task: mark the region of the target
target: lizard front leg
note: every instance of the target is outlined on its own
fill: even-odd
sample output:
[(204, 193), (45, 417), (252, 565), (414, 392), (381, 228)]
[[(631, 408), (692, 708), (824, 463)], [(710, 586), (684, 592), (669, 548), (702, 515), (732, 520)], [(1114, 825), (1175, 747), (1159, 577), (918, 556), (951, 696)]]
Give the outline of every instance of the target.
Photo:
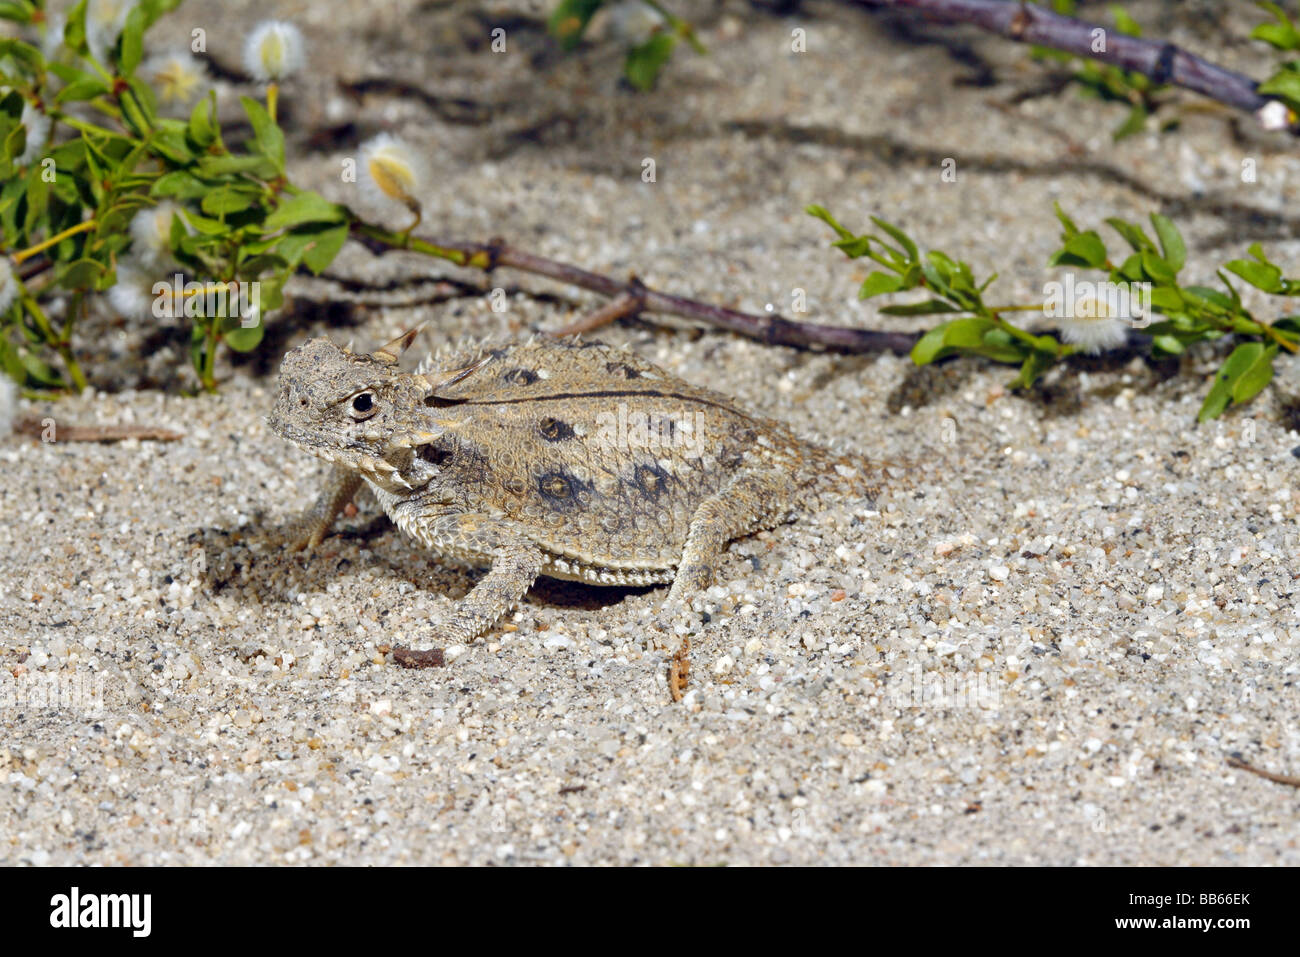
[(434, 624), (436, 638), (454, 643), (467, 642), (477, 637), (493, 625), (523, 597), (541, 572), (545, 559), (541, 549), (509, 522), (481, 514), (443, 513), (429, 517), (414, 517), (409, 529), (415, 537), (440, 550), (456, 553), (489, 557), (491, 564), (487, 573), (454, 608), (448, 619)]
[(332, 467), (324, 488), (311, 508), (300, 516), (284, 529), (282, 534), (291, 549), (295, 551), (318, 546), (339, 514), (353, 498), (362, 483), (360, 473), (336, 465)]

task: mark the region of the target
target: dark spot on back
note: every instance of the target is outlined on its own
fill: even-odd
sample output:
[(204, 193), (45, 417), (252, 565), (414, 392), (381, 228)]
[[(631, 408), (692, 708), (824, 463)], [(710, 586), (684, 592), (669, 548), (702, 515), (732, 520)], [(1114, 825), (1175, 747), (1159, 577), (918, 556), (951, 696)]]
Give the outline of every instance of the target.
[(451, 459), (452, 453), (450, 449), (442, 448), (431, 444), (418, 446), (418, 457), (423, 460), (432, 464), (442, 466)]
[(593, 486), (589, 483), (578, 479), (563, 469), (556, 469), (537, 476), (538, 489), (545, 504), (555, 510), (583, 509), (588, 505)]
[(552, 417), (546, 417), (539, 422), (539, 431), (543, 438), (550, 442), (557, 442), (575, 437), (575, 431), (569, 424)]
[(665, 491), (669, 477), (667, 472), (658, 464), (637, 466), (634, 473), (634, 481), (637, 488), (648, 498), (655, 500)]
[(624, 363), (610, 361), (606, 363), (606, 371), (611, 374), (617, 375), (622, 374), (625, 378), (630, 379), (641, 378), (641, 372)]
[(543, 497), (553, 502), (568, 502), (574, 495), (576, 482), (564, 472), (547, 472), (538, 477), (538, 487)]
[(506, 382), (529, 385), (537, 381), (539, 377), (535, 371), (518, 367), (509, 370), (502, 374), (501, 379)]

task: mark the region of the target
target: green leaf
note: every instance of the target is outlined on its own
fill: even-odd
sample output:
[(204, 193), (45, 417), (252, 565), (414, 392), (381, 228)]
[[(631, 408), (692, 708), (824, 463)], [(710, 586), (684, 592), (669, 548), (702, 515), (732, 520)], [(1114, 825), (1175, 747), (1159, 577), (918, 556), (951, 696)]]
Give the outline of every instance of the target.
[[(291, 231), (280, 238), (269, 240), (275, 244), (275, 251), (289, 267), (296, 267), (300, 262), (317, 274), (327, 267), (347, 239), (348, 225), (342, 224), (337, 226), (309, 226)], [(245, 264), (240, 268), (251, 268)]]
[(1197, 286), (1187, 286), (1180, 289), (1184, 297), (1189, 298), (1201, 305), (1226, 312), (1234, 310), (1235, 306), (1232, 298), (1220, 291), (1209, 287)]
[(1242, 404), (1254, 397), (1270, 382), (1274, 374), (1273, 361), (1279, 350), (1278, 344), (1271, 344), (1263, 349), (1262, 355), (1235, 379), (1231, 392), (1233, 404)]
[(1078, 228), (1074, 222), (1064, 211), (1060, 205), (1059, 201), (1054, 202), (1055, 213), (1064, 228), (1064, 234), (1063, 239), (1067, 239), (1079, 232)]
[(260, 309), (263, 316), (280, 307), (284, 302), (283, 288), (288, 277), (287, 273), (280, 273), (260, 282)]
[(123, 75), (129, 76), (136, 70), (142, 58), (143, 50), (143, 35), (146, 24), (146, 14), (142, 6), (135, 6), (129, 11), (121, 37), (121, 49), (120, 64)]
[(1172, 220), (1157, 213), (1152, 213), (1150, 218), (1160, 242), (1164, 260), (1175, 274), (1181, 270), (1186, 261), (1186, 249), (1183, 239), (1179, 230)]
[(906, 253), (908, 262), (916, 261), (919, 255), (918, 248), (914, 241), (899, 228), (878, 217), (872, 216), (871, 220), (876, 226), (884, 231), (902, 246)]
[(1251, 38), (1262, 40), (1281, 50), (1292, 50), (1300, 48), (1300, 31), (1297, 31), (1290, 17), (1278, 4), (1270, 2), (1258, 2), (1256, 4), (1274, 15), (1276, 22), (1260, 24), (1250, 34)]
[(150, 189), (150, 195), (157, 197), (171, 197), (184, 200), (196, 199), (204, 196), (213, 190), (214, 186), (199, 179), (192, 174), (183, 170), (176, 170), (159, 178)]
[(1239, 344), (1227, 358), (1216, 374), (1214, 383), (1204, 401), (1198, 416), (1198, 421), (1204, 422), (1219, 416), (1231, 401), (1246, 401), (1258, 393), (1271, 380), (1273, 373), (1272, 361), (1277, 352), (1277, 345), (1266, 346), (1258, 340)]
[(177, 121), (169, 121), (150, 132), (147, 142), (150, 148), (170, 161), (179, 165), (188, 165), (193, 162), (194, 154), (187, 139), (185, 126)]
[(1053, 354), (1038, 350), (1033, 350), (1025, 357), (1018, 375), (1010, 384), (1011, 389), (1021, 389), (1030, 387), (1056, 360)]
[(322, 230), (314, 238), (311, 243), (303, 252), (302, 261), (314, 274), (319, 275), (331, 264), (347, 240), (349, 233), (349, 226), (345, 223), (329, 229)]
[(897, 292), (904, 288), (902, 279), (897, 276), (878, 271), (870, 274), (863, 283), (859, 291), (858, 298), (864, 300), (879, 295)]
[(283, 132), (271, 118), (261, 103), (248, 97), (240, 98), (254, 132), (254, 138), (257, 152), (269, 159), (278, 173), (283, 173), (285, 162), (285, 148)]
[(1282, 330), (1295, 336), (1300, 334), (1300, 316), (1285, 316), (1276, 320), (1273, 324), (1274, 328)]
[(885, 306), (878, 309), (881, 314), (912, 316), (950, 313), (963, 311), (962, 309), (951, 304), (937, 299), (931, 299), (920, 302), (909, 304), (897, 304)]
[(24, 152), (26, 143), (26, 136), (25, 127), (16, 124), (5, 137), (2, 155), (10, 163)]
[[(1153, 311), (1167, 314), (1183, 310), (1186, 304), (1179, 288), (1175, 285), (1150, 287), (1150, 284), (1134, 284), (1130, 283), (1127, 287), (1131, 302), (1135, 304), (1135, 308), (1143, 303), (1142, 299), (1144, 292), (1149, 292), (1151, 308), (1147, 312)], [(1148, 288), (1145, 290), (1141, 287), (1144, 285)]]
[(26, 382), (26, 370), (19, 355), (18, 350), (8, 339), (0, 336), (0, 366), (9, 377), (20, 383)]
[[(138, 106), (148, 124), (152, 125), (157, 117), (157, 105), (155, 96), (151, 87), (138, 76), (130, 76), (126, 81), (135, 102)], [(138, 135), (144, 135), (148, 130), (137, 130)]]
[(1140, 103), (1133, 105), (1125, 119), (1115, 129), (1112, 133), (1112, 140), (1116, 142), (1140, 132), (1144, 129), (1149, 113), (1144, 104)]
[(25, 230), (29, 236), (36, 233), (41, 221), (45, 219), (48, 213), (49, 185), (45, 180), (38, 168), (33, 166), (27, 177), (26, 199), (28, 207), (25, 223)]
[(71, 262), (58, 264), (55, 270), (55, 280), (57, 284), (67, 289), (97, 289), (100, 280), (107, 272), (106, 267), (101, 263), (93, 259), (83, 258)]
[(1293, 50), (1300, 46), (1300, 35), (1292, 25), (1272, 24), (1259, 24), (1250, 34), (1250, 38), (1262, 40), (1281, 50)]
[(1221, 269), (1215, 272), (1228, 290), (1234, 309), (1240, 309), (1242, 305), (1240, 295)]
[(72, 51), (82, 54), (88, 52), (85, 35), (86, 7), (89, 0), (79, 0), (68, 14), (64, 29), (64, 44)]
[(548, 28), (551, 33), (560, 43), (563, 49), (570, 50), (578, 45), (591, 19), (602, 4), (602, 0), (560, 0), (548, 19)]
[(20, 361), (30, 379), (39, 384), (49, 386), (60, 387), (64, 385), (62, 376), (46, 362), (33, 353), (24, 350), (20, 354)]
[(653, 88), (663, 67), (671, 56), (679, 37), (673, 34), (661, 32), (653, 35), (645, 42), (629, 49), (624, 63), (624, 73), (628, 80), (636, 89), (645, 92)]
[(1176, 279), (1175, 273), (1171, 268), (1168, 263), (1153, 251), (1144, 250), (1140, 255), (1143, 270), (1154, 282), (1164, 285), (1173, 284)]
[(0, 4), (0, 19), (9, 20), (23, 24), (31, 23), (33, 8), (30, 3), (19, 0), (3, 0)]
[(805, 212), (825, 222), (840, 236), (841, 240), (851, 240), (856, 236), (844, 227), (822, 206), (816, 204), (812, 204), (805, 207)]
[(1017, 340), (1012, 340), (996, 322), (982, 317), (972, 317), (953, 320), (937, 327), (924, 334), (912, 349), (911, 357), (916, 365), (925, 365), (956, 352), (964, 352), (983, 356), (1000, 362), (1022, 362), (1028, 353), (1026, 347)]
[(185, 220), (200, 236), (189, 236), (185, 238), (196, 240), (195, 245), (203, 245), (203, 236), (215, 236), (224, 237), (231, 232), (231, 226), (219, 220), (199, 215), (191, 210), (187, 210)]
[(57, 104), (90, 100), (109, 93), (109, 88), (100, 78), (86, 74), (82, 74), (79, 79), (69, 83), (60, 90), (54, 99)]
[(1288, 69), (1282, 69), (1266, 80), (1258, 85), (1255, 91), (1262, 95), (1274, 96), (1284, 99), (1294, 108), (1300, 101), (1300, 74)]
[(241, 320), (237, 317), (228, 317), (220, 320), (221, 338), (231, 349), (237, 352), (248, 352), (256, 348), (263, 339), (265, 332), (265, 325), (260, 317), (255, 325), (246, 327), (241, 324)]
[(272, 162), (263, 156), (254, 155), (250, 156), (223, 155), (221, 156), (204, 156), (199, 158), (198, 167), (198, 174), (206, 178), (219, 179), (231, 174), (244, 173), (263, 179), (272, 179), (279, 173)]
[(346, 221), (348, 212), (342, 207), (328, 201), (318, 193), (305, 191), (292, 197), (283, 203), (267, 217), (263, 227), (268, 233), (305, 223), (314, 222), (334, 223)]
[(1153, 336), (1151, 340), (1153, 351), (1159, 354), (1174, 356), (1183, 354), (1186, 348), (1183, 342), (1174, 335), (1163, 334)]
[(201, 98), (192, 109), (187, 128), (187, 136), (200, 150), (205, 149), (219, 139), (219, 129), (216, 119), (216, 98), (215, 91), (210, 91), (208, 96)]
[(1129, 244), (1134, 251), (1139, 253), (1145, 250), (1156, 251), (1155, 245), (1140, 226), (1128, 222), (1117, 217), (1109, 217), (1104, 221), (1118, 232)]
[(1129, 36), (1137, 37), (1141, 37), (1141, 28), (1137, 22), (1122, 8), (1116, 5), (1112, 5), (1110, 9), (1118, 31)]
[(45, 69), (45, 60), (39, 49), (33, 45), (8, 37), (0, 37), (0, 61), (7, 57), (25, 64), (31, 72), (39, 74)]
[(231, 186), (226, 186), (208, 191), (202, 198), (200, 205), (205, 213), (217, 217), (245, 210), (256, 204), (260, 197), (258, 192)]
[(1096, 231), (1090, 230), (1085, 232), (1076, 232), (1067, 238), (1062, 248), (1049, 261), (1049, 265), (1079, 265), (1094, 268), (1101, 267), (1106, 261), (1108, 252)]
[(1281, 270), (1271, 263), (1261, 262), (1250, 260), (1238, 259), (1226, 263), (1224, 268), (1246, 280), (1250, 284), (1268, 293), (1278, 293), (1282, 291), (1282, 277)]

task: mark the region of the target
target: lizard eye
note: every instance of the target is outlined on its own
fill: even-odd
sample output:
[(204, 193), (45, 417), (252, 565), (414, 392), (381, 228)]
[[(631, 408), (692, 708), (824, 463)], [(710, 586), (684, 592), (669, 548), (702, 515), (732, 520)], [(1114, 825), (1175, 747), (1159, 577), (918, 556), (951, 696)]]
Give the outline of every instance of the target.
[(359, 393), (352, 398), (348, 408), (349, 416), (359, 421), (370, 417), (377, 409), (373, 393), (368, 391)]

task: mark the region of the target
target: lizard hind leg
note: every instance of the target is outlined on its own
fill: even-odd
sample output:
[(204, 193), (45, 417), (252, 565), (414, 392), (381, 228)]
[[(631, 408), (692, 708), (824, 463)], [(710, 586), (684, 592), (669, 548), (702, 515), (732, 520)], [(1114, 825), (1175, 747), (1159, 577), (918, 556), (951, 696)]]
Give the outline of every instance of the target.
[(780, 524), (789, 513), (794, 503), (794, 489), (785, 472), (769, 471), (740, 473), (720, 490), (702, 502), (693, 516), (677, 572), (665, 603), (667, 607), (686, 600), (712, 584), (716, 567), (731, 540)]

